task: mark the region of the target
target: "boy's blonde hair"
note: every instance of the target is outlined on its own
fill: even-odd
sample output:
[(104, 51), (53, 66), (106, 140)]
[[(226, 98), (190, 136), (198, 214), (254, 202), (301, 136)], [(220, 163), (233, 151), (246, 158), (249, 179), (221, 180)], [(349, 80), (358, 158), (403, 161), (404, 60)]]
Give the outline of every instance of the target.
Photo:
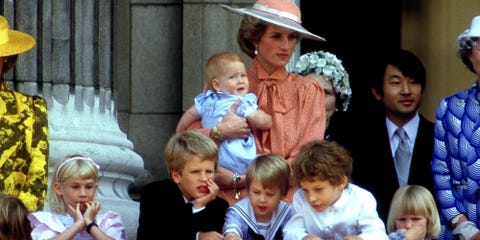
[(345, 148), (334, 141), (322, 140), (315, 140), (304, 145), (293, 163), (293, 170), (296, 182), (298, 183), (301, 181), (306, 180), (317, 179), (321, 181), (326, 181), (335, 186), (342, 185), (345, 175), (349, 180), (352, 172), (352, 158), (348, 151)]
[(0, 240), (32, 240), (31, 234), (32, 230), (28, 216), (29, 212), (23, 202), (16, 197), (0, 192)]
[(387, 233), (396, 232), (396, 219), (401, 216), (408, 214), (424, 216), (427, 222), (426, 229), (426, 238), (435, 239), (440, 235), (441, 227), (440, 219), (437, 206), (434, 198), (431, 192), (425, 187), (418, 185), (406, 185), (396, 190), (391, 203), (388, 216), (387, 225)]
[(71, 155), (61, 160), (56, 162), (55, 168), (53, 173), (50, 187), (48, 191), (47, 197), (50, 209), (54, 212), (59, 213), (67, 213), (66, 207), (62, 197), (56, 194), (54, 184), (58, 183), (62, 184), (69, 180), (74, 178), (89, 179), (94, 179), (97, 183), (98, 176), (99, 166), (91, 159), (82, 155), (77, 154), (75, 155)]
[(212, 83), (214, 79), (219, 77), (220, 76), (225, 74), (224, 65), (227, 63), (240, 62), (244, 64), (244, 62), (242, 58), (238, 55), (236, 53), (232, 52), (224, 51), (226, 52), (220, 52), (210, 57), (207, 61), (205, 72), (206, 81), (209, 89), (213, 90), (213, 88)]
[(263, 187), (279, 187), (282, 195), (286, 196), (288, 192), (290, 184), (289, 180), (291, 176), (290, 168), (285, 159), (279, 156), (272, 154), (258, 156), (250, 162), (246, 175), (246, 185), (247, 189), (250, 187), (251, 183), (255, 180), (259, 181)]
[(180, 172), (184, 167), (187, 161), (191, 160), (195, 156), (205, 161), (213, 161), (216, 169), (218, 162), (218, 151), (217, 146), (213, 140), (199, 132), (194, 130), (186, 131), (174, 134), (169, 140), (165, 148), (164, 155), (167, 168), (170, 176), (172, 170), (178, 171)]

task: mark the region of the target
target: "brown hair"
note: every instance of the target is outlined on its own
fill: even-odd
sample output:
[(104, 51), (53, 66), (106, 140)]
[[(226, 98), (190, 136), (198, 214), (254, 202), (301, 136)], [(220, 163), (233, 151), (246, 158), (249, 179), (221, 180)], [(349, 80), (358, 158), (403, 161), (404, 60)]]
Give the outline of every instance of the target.
[(241, 50), (246, 54), (252, 58), (255, 56), (255, 47), (254, 43), (259, 41), (265, 32), (267, 28), (267, 24), (256, 18), (246, 15), (245, 14), (242, 21), (237, 34), (237, 41)]
[(348, 150), (334, 141), (322, 140), (315, 140), (304, 145), (293, 163), (293, 169), (296, 182), (298, 183), (303, 180), (318, 179), (322, 181), (327, 181), (334, 186), (339, 185), (344, 181), (344, 177), (350, 178), (352, 171), (352, 158)]
[[(252, 58), (255, 56), (255, 51), (256, 47), (254, 44), (259, 41), (266, 31), (268, 25), (273, 25), (262, 21), (257, 18), (246, 15), (242, 18), (241, 24), (237, 33), (237, 42), (241, 50), (246, 54)], [(302, 34), (297, 34), (297, 45), (302, 38)]]
[(2, 193), (0, 193), (0, 240), (30, 240), (32, 239), (31, 235), (32, 229), (30, 222), (28, 218), (28, 211), (26, 207), (21, 200), (16, 197)]

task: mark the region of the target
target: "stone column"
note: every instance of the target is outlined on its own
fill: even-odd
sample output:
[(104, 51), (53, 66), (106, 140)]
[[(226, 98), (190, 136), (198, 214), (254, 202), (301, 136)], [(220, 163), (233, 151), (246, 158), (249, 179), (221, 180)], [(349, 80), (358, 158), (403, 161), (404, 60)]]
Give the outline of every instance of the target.
[(128, 187), (143, 170), (143, 160), (134, 150), (133, 144), (120, 129), (117, 121), (116, 106), (113, 96), (114, 87), (113, 70), (113, 13), (114, 0), (63, 1), (49, 0), (39, 1), (20, 0), (2, 2), (3, 15), (7, 18), (12, 28), (29, 33), (38, 41), (34, 49), (20, 55), (19, 61), (14, 71), (7, 76), (7, 82), (17, 90), (32, 95), (39, 95), (47, 99), (48, 105), (50, 142), (49, 179), (52, 173), (55, 162), (66, 155), (81, 154), (91, 157), (101, 166), (99, 182), (96, 199), (102, 203), (102, 211), (111, 210), (120, 214), (126, 227), (128, 239), (135, 239), (138, 222), (139, 205), (129, 197)]

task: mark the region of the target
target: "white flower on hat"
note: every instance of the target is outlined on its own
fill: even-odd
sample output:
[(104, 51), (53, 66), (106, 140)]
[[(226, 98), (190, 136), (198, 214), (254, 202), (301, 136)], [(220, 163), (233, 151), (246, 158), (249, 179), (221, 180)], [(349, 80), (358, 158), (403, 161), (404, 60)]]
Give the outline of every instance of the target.
[(472, 49), (472, 48), (477, 46), (478, 44), (478, 40), (480, 37), (480, 16), (477, 16), (472, 19), (470, 28), (461, 33), (457, 38), (457, 48), (460, 52), (463, 49)]
[(340, 59), (339, 59), (333, 54), (328, 52), (320, 51), (313, 52), (307, 53), (301, 56), (295, 65), (295, 71), (299, 74), (304, 76), (314, 72), (318, 75), (322, 75), (327, 81), (332, 81), (335, 93), (339, 97), (342, 102), (342, 111), (346, 111), (348, 107), (352, 94), (349, 81), (349, 76), (342, 64)]

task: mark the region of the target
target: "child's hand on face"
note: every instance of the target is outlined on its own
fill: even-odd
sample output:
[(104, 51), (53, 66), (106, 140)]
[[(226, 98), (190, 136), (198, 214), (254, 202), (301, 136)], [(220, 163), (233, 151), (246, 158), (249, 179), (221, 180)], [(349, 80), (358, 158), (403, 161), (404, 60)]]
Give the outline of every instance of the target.
[(74, 224), (78, 225), (79, 228), (82, 229), (85, 227), (85, 221), (82, 214), (80, 210), (80, 203), (77, 203), (75, 207), (75, 208), (72, 206), (68, 204), (67, 206), (67, 210), (69, 214), (74, 220)]
[(216, 197), (217, 193), (219, 189), (218, 185), (215, 183), (213, 179), (208, 179), (207, 181), (207, 185), (209, 192), (205, 195), (201, 197), (194, 200), (194, 208), (200, 208), (206, 206), (209, 202), (213, 201)]
[(100, 209), (100, 203), (96, 201), (92, 201), (90, 202), (86, 202), (86, 209), (83, 215), (83, 219), (84, 218), (86, 222), (90, 222), (94, 221), (96, 216)]
[(426, 235), (426, 231), (425, 227), (417, 226), (414, 225), (408, 229), (401, 229), (399, 230), (403, 231), (403, 235), (404, 235), (406, 240), (419, 240), (424, 239)]

